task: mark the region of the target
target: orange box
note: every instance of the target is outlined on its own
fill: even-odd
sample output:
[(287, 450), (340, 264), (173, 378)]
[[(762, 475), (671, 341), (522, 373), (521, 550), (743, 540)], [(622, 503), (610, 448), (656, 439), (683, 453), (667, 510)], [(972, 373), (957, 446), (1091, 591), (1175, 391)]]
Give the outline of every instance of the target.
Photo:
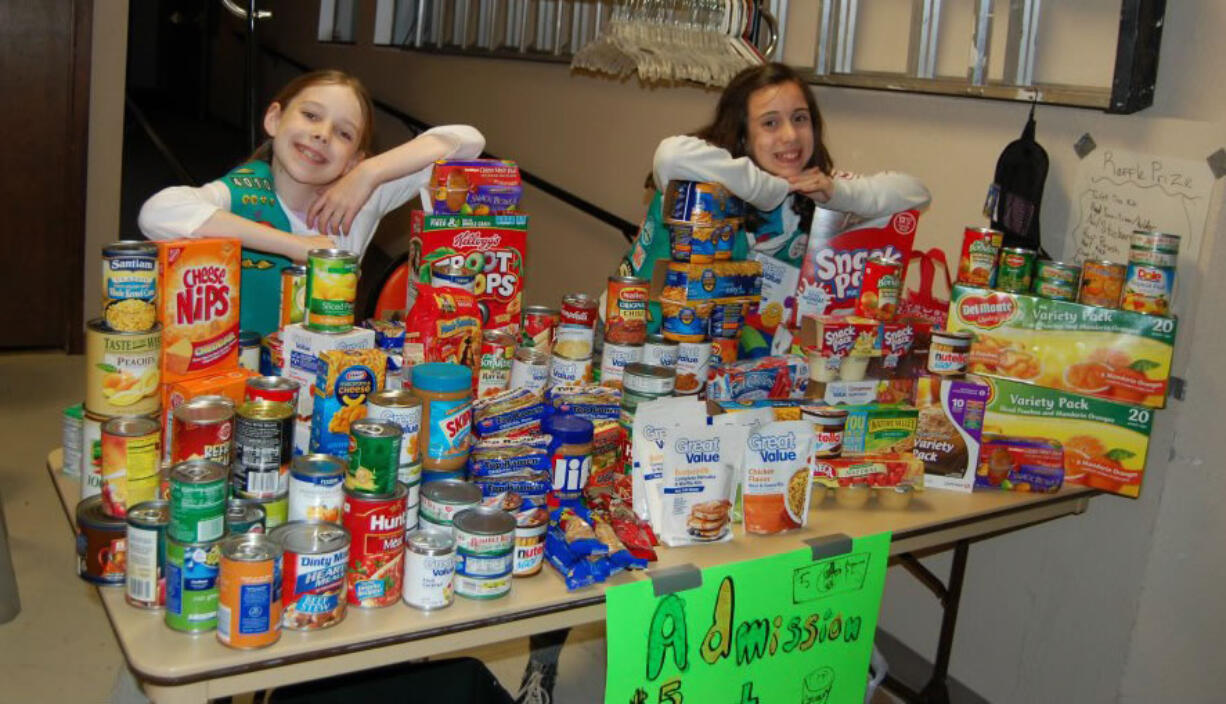
[(259, 375), (255, 372), (239, 367), (222, 373), (190, 378), (167, 384), (161, 384), (162, 462), (169, 462), (173, 429), (173, 411), (180, 405), (196, 397), (206, 395), (222, 395), (232, 400), (237, 407), (243, 402), (247, 379)]
[(162, 361), (162, 383), (170, 383), (182, 379), (229, 370), (238, 367), (241, 245), (239, 240), (231, 238), (187, 239), (159, 242), (158, 318), (163, 328)]

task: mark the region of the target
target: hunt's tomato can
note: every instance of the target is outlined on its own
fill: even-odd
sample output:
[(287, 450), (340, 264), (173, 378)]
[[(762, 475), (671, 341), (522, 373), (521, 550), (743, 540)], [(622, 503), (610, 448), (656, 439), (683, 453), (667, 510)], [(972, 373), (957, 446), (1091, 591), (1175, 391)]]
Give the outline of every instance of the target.
[(326, 522), (291, 522), (276, 528), (269, 536), (283, 548), (283, 627), (294, 630), (319, 630), (335, 625), (344, 619), (346, 607), (345, 591), (350, 542), (349, 534), (338, 524)]
[(221, 556), (218, 580), (218, 608), (217, 637), (225, 645), (240, 649), (252, 649), (266, 647), (276, 642), (281, 636), (282, 604), (282, 562), (283, 548), (266, 534), (248, 533), (228, 537), (221, 542)]
[(858, 315), (884, 321), (891, 321), (896, 313), (902, 287), (902, 265), (900, 261), (881, 256), (874, 256), (867, 261), (862, 278), (862, 283), (856, 309)]
[(346, 490), (343, 514), (343, 526), (352, 537), (346, 575), (347, 604), (360, 607), (382, 607), (392, 605), (401, 599), (402, 592), (405, 512), (408, 491), (406, 485), (398, 484), (395, 493), (384, 498)]
[(1003, 238), (1003, 232), (987, 228), (965, 227), (964, 236), (957, 276), (957, 283), (986, 288), (993, 286), (995, 282), (997, 261)]
[(521, 346), (540, 349), (547, 354), (552, 350), (554, 331), (559, 323), (559, 312), (546, 306), (535, 305), (524, 307)]

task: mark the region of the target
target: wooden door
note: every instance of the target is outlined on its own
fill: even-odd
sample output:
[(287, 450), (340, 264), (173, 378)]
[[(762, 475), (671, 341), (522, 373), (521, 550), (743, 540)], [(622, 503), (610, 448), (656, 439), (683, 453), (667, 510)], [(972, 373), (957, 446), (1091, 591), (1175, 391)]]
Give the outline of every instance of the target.
[(0, 0), (0, 92), (5, 107), (0, 111), (0, 137), (6, 141), (0, 161), (0, 191), (6, 211), (0, 281), (0, 348), (64, 348), (75, 351), (81, 348), (85, 188), (92, 0)]

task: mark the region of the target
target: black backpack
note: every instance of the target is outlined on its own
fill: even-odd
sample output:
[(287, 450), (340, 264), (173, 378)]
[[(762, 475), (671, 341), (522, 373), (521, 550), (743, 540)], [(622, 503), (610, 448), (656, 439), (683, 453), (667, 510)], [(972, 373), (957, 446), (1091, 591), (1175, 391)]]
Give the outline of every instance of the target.
[(1029, 116), (1020, 138), (1012, 142), (1002, 151), (996, 166), (994, 184), (995, 201), (991, 210), (991, 227), (1004, 232), (1003, 246), (1033, 249), (1045, 257), (1040, 238), (1040, 206), (1049, 164), (1047, 153), (1035, 140), (1036, 123), (1034, 117), (1035, 106), (1032, 102)]

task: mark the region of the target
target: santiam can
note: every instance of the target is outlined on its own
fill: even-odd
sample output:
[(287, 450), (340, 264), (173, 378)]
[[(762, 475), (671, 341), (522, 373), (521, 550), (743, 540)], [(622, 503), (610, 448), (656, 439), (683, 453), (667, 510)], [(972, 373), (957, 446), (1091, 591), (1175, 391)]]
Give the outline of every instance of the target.
[(1003, 232), (994, 229), (967, 226), (964, 230), (964, 235), (956, 282), (982, 288), (990, 288), (995, 282), (997, 260), (1003, 240)]
[(399, 425), (386, 421), (363, 419), (352, 422), (350, 429), (349, 460), (345, 483), (346, 489), (376, 495), (389, 496), (395, 491), (398, 478), (403, 433)]
[(280, 639), (282, 615), (282, 547), (266, 535), (251, 533), (231, 536), (222, 541), (220, 546), (221, 558), (218, 579), (218, 612), (217, 635), (219, 641), (230, 647), (241, 649), (265, 648)]
[(422, 412), (422, 401), (410, 392), (403, 390), (391, 390), (372, 393), (367, 400), (367, 419), (391, 422), (399, 426), (402, 432), (402, 438), (399, 462), (401, 480), (405, 479), (406, 472), (412, 474), (409, 468), (421, 465), (420, 439)]
[(344, 619), (346, 610), (345, 588), (350, 546), (350, 536), (341, 525), (329, 522), (290, 522), (275, 529), (269, 536), (283, 547), (283, 628), (306, 631), (320, 630), (340, 623)]
[(169, 522), (169, 502), (161, 500), (143, 502), (132, 506), (127, 512), (126, 575), (126, 601), (133, 606), (144, 609), (162, 609), (165, 604), (165, 573), (166, 533)]
[(233, 480), (235, 491), (243, 496), (253, 498), (271, 498), (288, 490), (288, 467), (293, 453), (294, 409), (289, 403), (260, 400), (243, 403), (236, 411), (234, 443)]
[(421, 490), (421, 516), (423, 520), (437, 526), (451, 527), (455, 513), (480, 505), (483, 497), (481, 490), (477, 485), (456, 479), (448, 479), (426, 483)]
[(641, 362), (648, 365), (674, 368), (677, 364), (679, 343), (666, 338), (660, 333), (648, 335), (644, 344)]
[(335, 456), (323, 454), (311, 454), (296, 457), (291, 461), (290, 471), (288, 505), (288, 518), (289, 522), (310, 521), (323, 521), (340, 524), (344, 502), (344, 482), (348, 466), (345, 461)]
[(126, 524), (124, 519), (109, 516), (103, 510), (100, 496), (96, 495), (78, 502), (75, 512), (77, 530), (76, 543), (78, 575), (84, 580), (102, 586), (122, 586), (125, 582), (126, 546)]
[(523, 319), (521, 343), (523, 347), (539, 349), (547, 355), (551, 352), (554, 332), (559, 323), (559, 312), (546, 306), (538, 305), (534, 305), (523, 308)]
[(491, 396), (506, 390), (510, 383), (511, 369), (517, 341), (515, 335), (503, 330), (485, 330), (482, 335), (482, 344), (478, 366), (474, 375), (474, 397), (479, 398)]
[(421, 610), (433, 610), (447, 607), (454, 602), (453, 582), (455, 570), (455, 540), (450, 534), (436, 531), (416, 530), (406, 536), (404, 587), (403, 601), (408, 605)]
[(248, 378), (245, 383), (244, 396), (244, 401), (265, 401), (289, 404), (291, 408), (297, 408), (300, 385), (298, 381), (282, 376), (268, 375)]
[(281, 268), (281, 281), (279, 311), (279, 329), (289, 325), (303, 322), (305, 315), (306, 285), (307, 271), (306, 265), (292, 265)]
[(227, 503), (225, 518), (226, 535), (231, 535), (251, 533), (266, 533), (266, 516), (262, 505), (256, 499), (232, 498)]
[(217, 628), (218, 591), (217, 582), (220, 565), (220, 542), (181, 542), (168, 537), (166, 544), (166, 604), (164, 620), (167, 626), (174, 630), (192, 633), (206, 632)]
[(104, 320), (111, 329), (126, 332), (139, 332), (151, 329), (156, 323), (155, 303), (157, 296), (158, 262), (158, 249), (155, 243), (136, 241), (119, 241), (104, 246), (102, 252), (102, 283)]
[(178, 542), (191, 543), (215, 541), (223, 536), (228, 491), (227, 472), (223, 465), (206, 460), (190, 460), (173, 465), (170, 472), (170, 521), (168, 535)]
[(353, 252), (336, 249), (318, 249), (308, 252), (304, 316), (304, 326), (317, 332), (334, 333), (348, 332), (353, 326), (358, 273), (358, 256)]
[(101, 427), (101, 492), (103, 509), (111, 515), (122, 518), (130, 505), (158, 499), (161, 486), (160, 463), (160, 425), (156, 420), (142, 417), (129, 418), (120, 417), (107, 420)]
[(1008, 293), (1028, 293), (1031, 289), (1033, 272), (1037, 254), (1035, 250), (1017, 247), (1007, 247), (1001, 249), (996, 278), (996, 289)]
[(194, 459), (210, 460), (227, 467), (231, 464), (234, 427), (235, 404), (229, 398), (218, 395), (206, 395), (191, 399), (174, 408), (170, 460), (172, 464)]
[(346, 490), (342, 524), (349, 533), (352, 540), (346, 576), (346, 598), (350, 605), (361, 607), (385, 607), (400, 601), (402, 593), (404, 541), (405, 535), (404, 526), (407, 489), (400, 484), (392, 496), (380, 497)]
[(608, 387), (621, 388), (624, 369), (630, 364), (640, 362), (643, 356), (644, 346), (640, 344), (617, 344), (606, 342), (602, 352), (600, 385)]
[(549, 355), (540, 349), (528, 347), (520, 347), (513, 358), (509, 385), (511, 389), (525, 388), (542, 395), (548, 385), (549, 377)]

